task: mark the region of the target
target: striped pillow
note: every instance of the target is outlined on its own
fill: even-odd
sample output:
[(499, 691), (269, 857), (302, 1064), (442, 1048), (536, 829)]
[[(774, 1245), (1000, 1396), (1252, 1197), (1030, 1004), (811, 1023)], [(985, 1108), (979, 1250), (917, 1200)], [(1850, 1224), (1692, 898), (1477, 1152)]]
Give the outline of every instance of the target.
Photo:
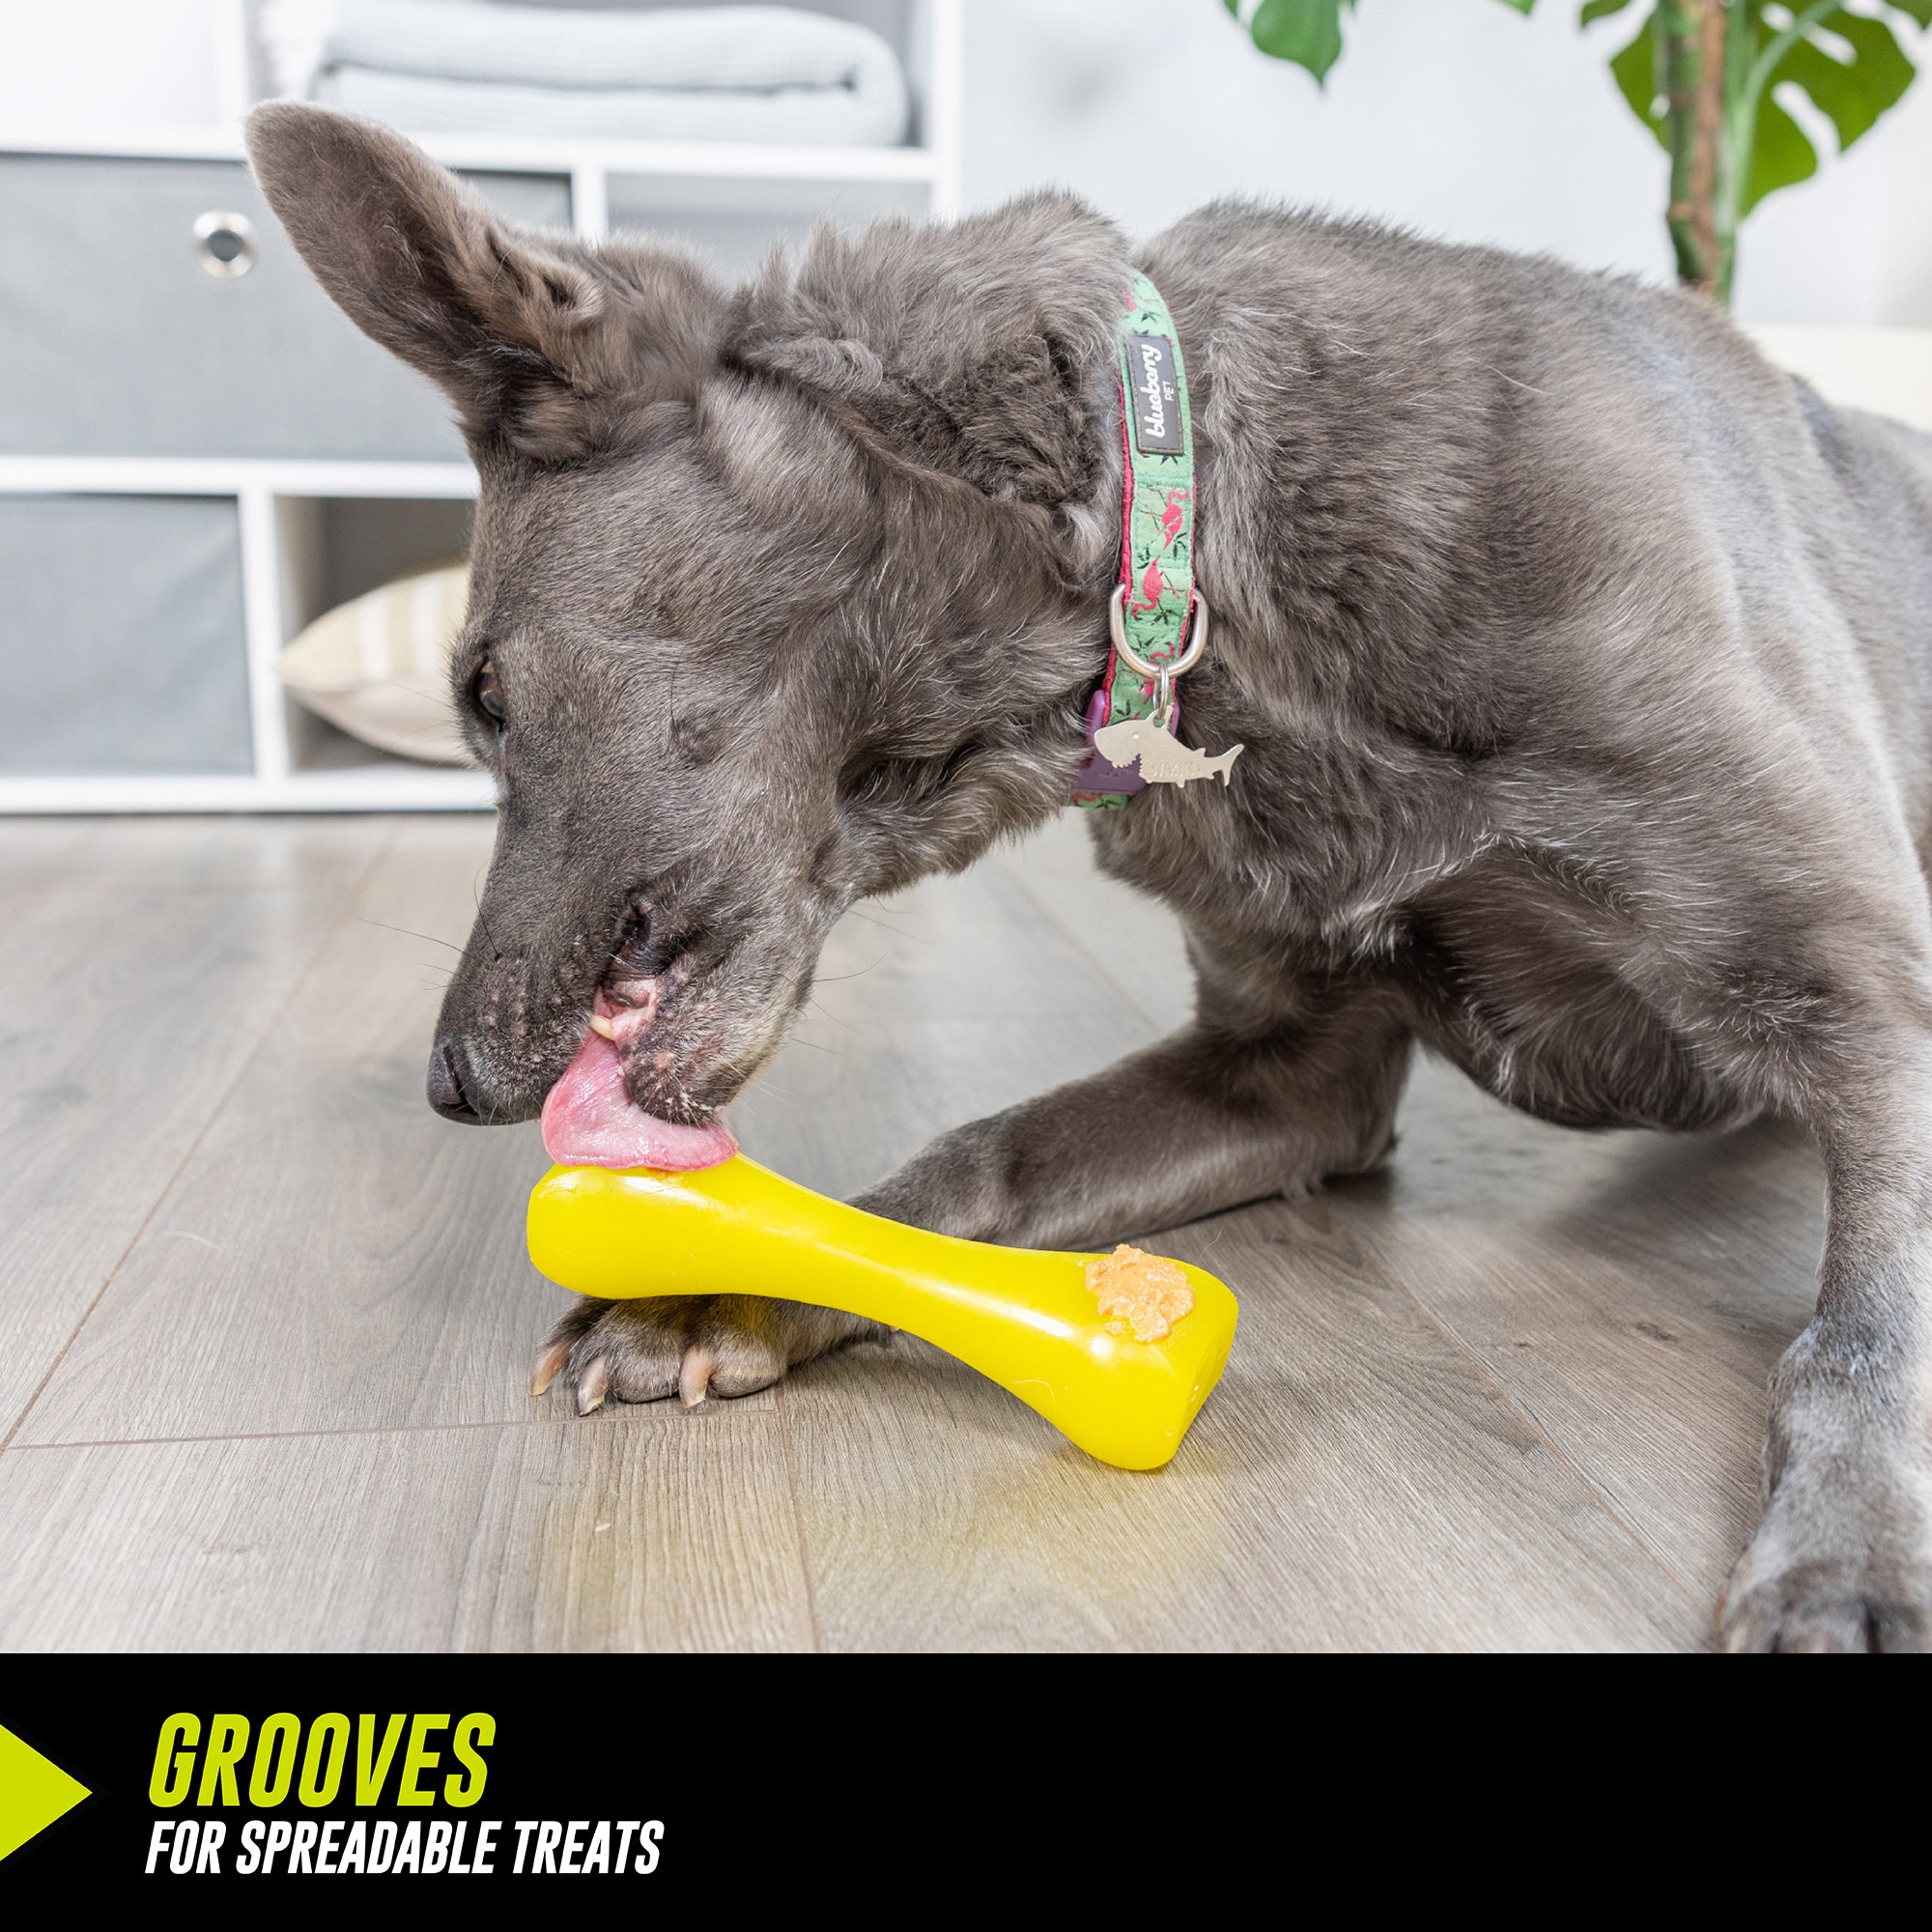
[(331, 610), (305, 628), (282, 652), (277, 666), (284, 685), (303, 705), (342, 730), (382, 751), (424, 762), (469, 766), (476, 762), (462, 739), (447, 687), (449, 650), (465, 614), (468, 566), (458, 563), (404, 578)]

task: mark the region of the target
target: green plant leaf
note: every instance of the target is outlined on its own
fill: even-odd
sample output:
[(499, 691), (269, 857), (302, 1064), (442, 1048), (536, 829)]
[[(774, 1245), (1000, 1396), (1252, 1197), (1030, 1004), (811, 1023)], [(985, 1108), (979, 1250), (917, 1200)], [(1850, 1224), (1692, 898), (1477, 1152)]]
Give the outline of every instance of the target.
[(1809, 178), (1818, 170), (1818, 157), (1813, 145), (1790, 115), (1769, 95), (1760, 104), (1747, 181), (1740, 208), (1741, 220), (1768, 194)]
[(1503, 4), (1507, 5), (1525, 14), (1530, 14), (1537, 0), (1503, 0)]
[(1814, 39), (1803, 39), (1793, 45), (1774, 71), (1770, 86), (1795, 82), (1833, 125), (1841, 152), (1851, 147), (1903, 96), (1915, 77), (1915, 68), (1885, 22), (1840, 10), (1821, 21), (1819, 30), (1841, 39), (1853, 50), (1850, 61), (1842, 60)]
[[(1599, 18), (1607, 17), (1623, 11), (1631, 4), (1633, 0), (1586, 0), (1579, 17), (1579, 26), (1587, 27)], [(1932, 0), (1926, 0), (1926, 4), (1932, 5)]]
[(1886, 5), (1907, 14), (1922, 28), (1932, 27), (1932, 0), (1883, 0)]
[(1662, 144), (1668, 146), (1668, 135), (1658, 78), (1656, 43), (1657, 14), (1655, 7), (1634, 38), (1609, 63), (1610, 71), (1627, 101)]
[(1248, 24), (1253, 43), (1265, 54), (1300, 65), (1321, 83), (1343, 50), (1340, 9), (1352, 0), (1263, 0)]

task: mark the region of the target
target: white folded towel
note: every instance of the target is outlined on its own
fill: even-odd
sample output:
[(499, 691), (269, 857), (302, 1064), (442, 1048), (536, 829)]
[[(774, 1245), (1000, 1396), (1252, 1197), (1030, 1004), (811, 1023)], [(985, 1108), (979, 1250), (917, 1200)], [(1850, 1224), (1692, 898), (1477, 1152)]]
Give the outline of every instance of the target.
[(890, 146), (899, 143), (905, 128), (905, 101), (831, 87), (800, 87), (755, 92), (716, 89), (570, 89), (446, 80), (345, 65), (327, 70), (315, 89), (315, 99), (414, 133), (499, 134), (600, 140), (737, 141), (753, 143)]
[(673, 8), (597, 12), (485, 4), (480, 0), (270, 0), (262, 27), (280, 88), (423, 131), (508, 132), (603, 137), (705, 138), (890, 145), (904, 137), (908, 105), (905, 76), (892, 48), (873, 32), (849, 21), (785, 7)]

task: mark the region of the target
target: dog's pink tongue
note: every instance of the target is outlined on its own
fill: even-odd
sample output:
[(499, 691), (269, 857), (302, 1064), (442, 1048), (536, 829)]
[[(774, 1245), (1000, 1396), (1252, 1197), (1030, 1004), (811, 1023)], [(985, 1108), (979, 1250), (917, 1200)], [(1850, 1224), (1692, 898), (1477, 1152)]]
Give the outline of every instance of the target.
[(550, 1092), (542, 1112), (542, 1137), (551, 1159), (561, 1166), (641, 1167), (679, 1171), (706, 1168), (729, 1158), (737, 1151), (735, 1140), (721, 1123), (697, 1128), (666, 1122), (642, 1111), (630, 1100), (624, 1085), (620, 1061), (615, 1045), (594, 1031), (588, 1031), (573, 1062)]

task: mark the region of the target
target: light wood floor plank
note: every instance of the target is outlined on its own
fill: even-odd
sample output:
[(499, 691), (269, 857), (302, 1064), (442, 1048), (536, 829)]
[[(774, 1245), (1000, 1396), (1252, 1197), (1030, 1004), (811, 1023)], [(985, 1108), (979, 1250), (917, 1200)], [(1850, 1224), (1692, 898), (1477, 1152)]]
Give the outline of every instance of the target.
[[(10, 925), (32, 917), (45, 892), (71, 872), (84, 852), (102, 831), (101, 820), (11, 818), (0, 823), (0, 904), (5, 910)], [(0, 949), (0, 971), (9, 960), (18, 956), (16, 948)]]
[(1222, 1216), (1151, 1244), (1221, 1271), (1244, 1295), (1235, 1358), (1220, 1388), (1167, 1470), (1133, 1476), (1093, 1463), (1009, 1397), (934, 1350), (904, 1340), (807, 1368), (784, 1390), (820, 1623), (833, 1649), (1096, 1648), (1148, 1654), (1195, 1649), (1471, 1648), (1638, 1649), (1693, 1647), (1705, 1641), (1705, 1618), (1432, 1324), (1347, 1238), (1316, 1245), (1279, 1205)]
[(404, 822), (317, 963), (303, 995), (258, 1055), (21, 1430), (22, 1442), (93, 1441), (528, 1419), (534, 1411), (525, 1384), (538, 1342), (569, 1298), (535, 1276), (523, 1251), (524, 1202), (547, 1164), (534, 1124), (485, 1130), (440, 1122), (422, 1098), (423, 1066), (447, 967), (473, 916), (475, 882), (489, 853), (489, 821), (427, 817)]
[(1343, 1220), (1460, 1340), (1691, 1590), (1714, 1600), (1756, 1519), (1768, 1377), (1778, 1356), (1810, 1316), (1822, 1233), (1822, 1174), (1815, 1154), (1794, 1130), (1765, 1124), (1733, 1136), (1584, 1135), (1539, 1123), (1489, 1100), (1453, 1070), (1435, 1065), (1418, 1073), (1403, 1115), (1404, 1136), (1385, 1179), (1353, 1184), (1301, 1213)]
[(78, 828), (24, 820), (0, 823), (0, 869), (10, 915), (0, 927), (0, 1438), (4, 1438), (343, 909), (345, 895), (386, 832), (370, 820), (241, 825), (233, 821), (143, 821)]
[[(449, 954), (468, 929), (490, 827), (454, 818), (405, 822), (321, 959), (299, 1003), (266, 1045), (22, 1429), (23, 1442), (143, 1439), (233, 1433), (523, 1419), (531, 1411), (524, 1381), (537, 1340), (568, 1299), (533, 1275), (522, 1251), (523, 1201), (545, 1162), (533, 1124), (488, 1130), (454, 1127), (431, 1115), (421, 1096), (422, 1064)], [(748, 1151), (812, 1185), (851, 1192), (941, 1128), (1104, 1062), (1147, 1033), (996, 870), (986, 869), (847, 922), (828, 950), (818, 1006), (797, 1040), (732, 1115)]]
[[(0, 1461), (0, 1646), (451, 1647), (949, 1648), (1694, 1648), (1753, 1507), (1765, 1373), (1808, 1312), (1819, 1232), (1817, 1164), (1790, 1135), (1763, 1128), (1726, 1142), (1567, 1134), (1506, 1112), (1440, 1066), (1417, 1075), (1391, 1171), (1300, 1204), (1251, 1208), (1151, 1241), (1223, 1272), (1244, 1301), (1235, 1363), (1174, 1466), (1151, 1477), (1102, 1470), (993, 1386), (911, 1340), (806, 1367), (783, 1391), (695, 1412), (616, 1409), (578, 1423), (523, 1391), (531, 1347), (564, 1301), (523, 1259), (523, 1198), (544, 1162), (533, 1129), (451, 1128), (423, 1106), (420, 1070), (442, 977), (469, 926), (492, 827), (458, 818), (279, 824), (168, 821), (0, 829), (0, 1400), (30, 1394), (176, 1169), (180, 1174)], [(1102, 1065), (1184, 1017), (1184, 962), (1171, 916), (1094, 874), (1071, 813), (1037, 842), (850, 918), (833, 938), (802, 1034), (732, 1113), (748, 1151), (828, 1192), (853, 1191), (946, 1127)]]
[[(1795, 1131), (1766, 1124), (1732, 1137), (1578, 1133), (1537, 1122), (1486, 1096), (1453, 1067), (1423, 1059), (1404, 1101), (1400, 1142), (1386, 1175), (1344, 1186), (1293, 1209), (1301, 1225), (1346, 1231), (1401, 1282), (1690, 1591), (1713, 1602), (1755, 1520), (1769, 1371), (1810, 1314), (1822, 1230), (1822, 1179), (1814, 1153)], [(1096, 937), (1099, 955), (1173, 963), (1179, 938), (1166, 910), (1099, 876), (1062, 827), (1007, 860), (1054, 923)], [(1122, 978), (1126, 998), (1141, 998), (1156, 973)]]
[(1088, 900), (1118, 916), (1124, 890), (1090, 877), (1084, 840), (1060, 827), (1014, 854), (1007, 851), (966, 872), (855, 910), (836, 929), (824, 952), (812, 1004), (780, 1058), (732, 1109), (732, 1123), (749, 1152), (824, 1193), (850, 1195), (881, 1177), (946, 1129), (1023, 1100), (1058, 1083), (1091, 1073), (1166, 1030), (1138, 1006), (1105, 969), (1103, 952), (1118, 924), (1092, 941), (1048, 907), (1055, 884), (1030, 878), (1031, 855), (1044, 852), (1058, 872), (1087, 882)]
[(1095, 1070), (1151, 1033), (1135, 1013), (1097, 1006), (1023, 1027), (981, 1016), (917, 1019), (878, 1016), (843, 1037), (827, 1029), (812, 1029), (827, 1050), (813, 1053), (796, 1041), (732, 1111), (732, 1123), (748, 1152), (804, 1183), (835, 1195), (850, 1195), (891, 1170), (945, 1129), (1016, 1103), (1061, 1081)]
[(1021, 844), (997, 847), (985, 863), (1006, 874), (1045, 924), (1062, 931), (1117, 997), (1146, 1017), (1156, 1037), (1176, 1030), (1193, 1015), (1194, 980), (1179, 920), (1164, 904), (1102, 874), (1095, 865), (1086, 813), (1068, 810)]
[[(1156, 1243), (1226, 1269), (1249, 1297), (1236, 1366), (1175, 1469), (1145, 1479), (1104, 1470), (1065, 1446), (1044, 1423), (941, 1355), (908, 1340), (806, 1370), (786, 1389), (810, 1556), (829, 1639), (850, 1647), (1432, 1645), (1695, 1645), (1705, 1638), (1701, 1607), (1672, 1584), (1471, 1364), (1346, 1236), (1315, 1247), (1280, 1208), (1224, 1217)], [(860, 932), (892, 973), (890, 1009), (850, 1013), (856, 1037), (801, 1100), (808, 1128), (784, 1151), (796, 1172), (812, 1132), (858, 1133), (868, 1115), (901, 1145), (1101, 1065), (1181, 1016), (1145, 995), (1185, 969), (1172, 917), (1092, 873), (1084, 843), (1055, 833), (952, 887), (968, 946), (928, 966), (920, 903), (900, 913), (911, 943), (895, 951)], [(1003, 996), (1039, 1015), (1030, 1025), (996, 1016)], [(985, 893), (985, 870), (1018, 890)]]
[(737, 1408), (642, 1410), (562, 1423), (156, 1444), (12, 1450), (0, 1460), (0, 1639), (9, 1649), (172, 1651), (750, 1651), (810, 1649), (814, 1639), (775, 1415)]

